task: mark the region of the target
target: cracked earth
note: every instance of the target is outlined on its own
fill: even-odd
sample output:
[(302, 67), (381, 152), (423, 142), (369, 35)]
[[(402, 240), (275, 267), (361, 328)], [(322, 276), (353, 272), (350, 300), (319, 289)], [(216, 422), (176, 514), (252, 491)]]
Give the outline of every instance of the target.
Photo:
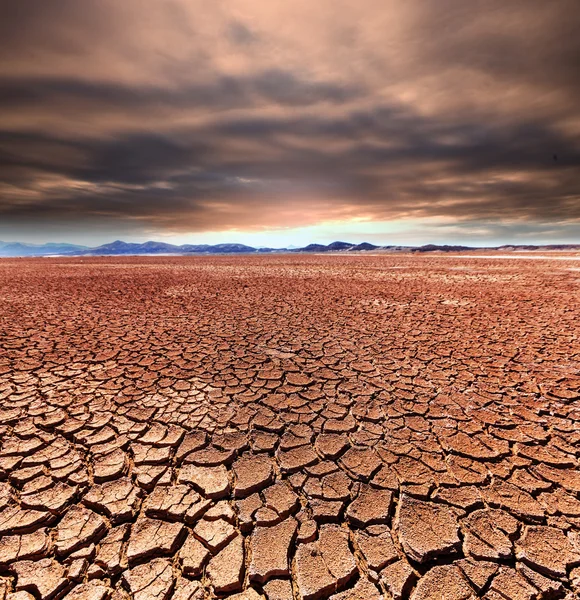
[(580, 597), (580, 363), (578, 271), (554, 261), (481, 260), (404, 256), (260, 256), (254, 257), (1, 260), (0, 266), (0, 600), (144, 600), (229, 598), (239, 600), (312, 600), (445, 599), (527, 600)]

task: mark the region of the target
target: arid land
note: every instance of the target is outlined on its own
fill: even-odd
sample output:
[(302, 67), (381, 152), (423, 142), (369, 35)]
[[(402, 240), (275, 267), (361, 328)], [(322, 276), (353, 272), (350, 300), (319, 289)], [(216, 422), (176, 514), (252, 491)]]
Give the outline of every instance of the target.
[(299, 599), (526, 600), (580, 597), (580, 257), (566, 253), (544, 258), (387, 255), (284, 255), (221, 257), (10, 259), (0, 261), (0, 600), (148, 600), (220, 598), (284, 600)]

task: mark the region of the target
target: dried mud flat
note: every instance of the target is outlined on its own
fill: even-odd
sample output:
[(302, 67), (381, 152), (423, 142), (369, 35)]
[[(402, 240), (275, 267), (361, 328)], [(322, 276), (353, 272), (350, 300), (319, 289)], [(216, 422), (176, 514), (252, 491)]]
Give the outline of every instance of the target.
[(255, 257), (1, 260), (0, 266), (0, 599), (148, 600), (216, 598), (374, 600), (379, 598), (524, 600), (580, 597), (580, 365), (578, 264), (551, 261), (477, 260), (404, 256), (259, 256)]

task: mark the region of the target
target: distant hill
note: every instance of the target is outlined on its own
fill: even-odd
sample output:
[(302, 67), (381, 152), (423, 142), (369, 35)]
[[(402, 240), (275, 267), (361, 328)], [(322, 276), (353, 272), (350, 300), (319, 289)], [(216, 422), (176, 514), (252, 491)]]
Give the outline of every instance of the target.
[(370, 243), (364, 242), (350, 248), (351, 251), (370, 251), (378, 249), (380, 247)]
[(352, 249), (354, 245), (353, 244), (339, 241), (337, 241), (328, 245), (327, 248), (330, 251), (339, 251), (350, 250)]
[(557, 244), (555, 245), (506, 245), (500, 246), (496, 248), (497, 250), (528, 251), (548, 250), (557, 251), (572, 251), (580, 249), (580, 244)]
[(356, 251), (366, 251), (379, 249), (381, 247), (365, 242), (360, 244), (356, 244), (339, 241), (336, 241), (327, 245), (317, 244), (309, 244), (308, 246), (301, 248), (296, 248), (292, 249), (292, 252), (312, 252), (316, 253), (323, 252), (333, 252)]
[(255, 253), (259, 251), (255, 248), (241, 244), (193, 245), (188, 244), (179, 246), (166, 243), (150, 241), (141, 244), (116, 241), (115, 242), (86, 250), (81, 254), (90, 255), (139, 255), (174, 254), (178, 255), (189, 254), (224, 254)]
[(469, 250), (473, 250), (474, 248), (466, 246), (454, 245), (439, 245), (430, 244), (418, 247), (411, 250), (413, 252), (431, 252), (435, 251), (448, 252), (457, 252)]
[(326, 245), (316, 244), (312, 243), (305, 247), (292, 250), (292, 252), (300, 253), (309, 252), (316, 253), (329, 251), (329, 249)]
[(73, 253), (79, 253), (87, 249), (87, 246), (62, 243), (49, 243), (41, 245), (29, 244), (17, 242), (0, 242), (0, 257), (15, 257), (59, 255)]
[(131, 243), (118, 240), (95, 247), (61, 243), (50, 243), (38, 245), (15, 242), (0, 242), (0, 257), (82, 256), (123, 256), (146, 255), (214, 255), (240, 254), (293, 253), (342, 253), (380, 251), (424, 253), (433, 252), (455, 252), (480, 250), (523, 251), (555, 251), (580, 250), (580, 244), (536, 245), (506, 245), (490, 248), (480, 248), (458, 245), (441, 245), (429, 244), (418, 247), (406, 246), (379, 246), (366, 242), (356, 244), (340, 241), (336, 241), (327, 245), (314, 243), (303, 247), (274, 248), (262, 247), (258, 248), (236, 243), (225, 243), (213, 245), (203, 244), (191, 244), (175, 245), (163, 242), (149, 241), (142, 243)]

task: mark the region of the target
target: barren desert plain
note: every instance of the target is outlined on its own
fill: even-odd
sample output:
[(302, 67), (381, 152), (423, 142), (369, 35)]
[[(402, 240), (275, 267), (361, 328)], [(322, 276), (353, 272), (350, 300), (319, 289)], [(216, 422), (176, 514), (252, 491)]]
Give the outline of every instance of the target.
[(527, 600), (580, 597), (580, 256), (561, 254), (529, 260), (496, 256), (404, 255), (284, 255), (267, 256), (11, 259), (0, 260), (0, 600), (199, 600), (203, 598), (290, 600), (399, 600)]

